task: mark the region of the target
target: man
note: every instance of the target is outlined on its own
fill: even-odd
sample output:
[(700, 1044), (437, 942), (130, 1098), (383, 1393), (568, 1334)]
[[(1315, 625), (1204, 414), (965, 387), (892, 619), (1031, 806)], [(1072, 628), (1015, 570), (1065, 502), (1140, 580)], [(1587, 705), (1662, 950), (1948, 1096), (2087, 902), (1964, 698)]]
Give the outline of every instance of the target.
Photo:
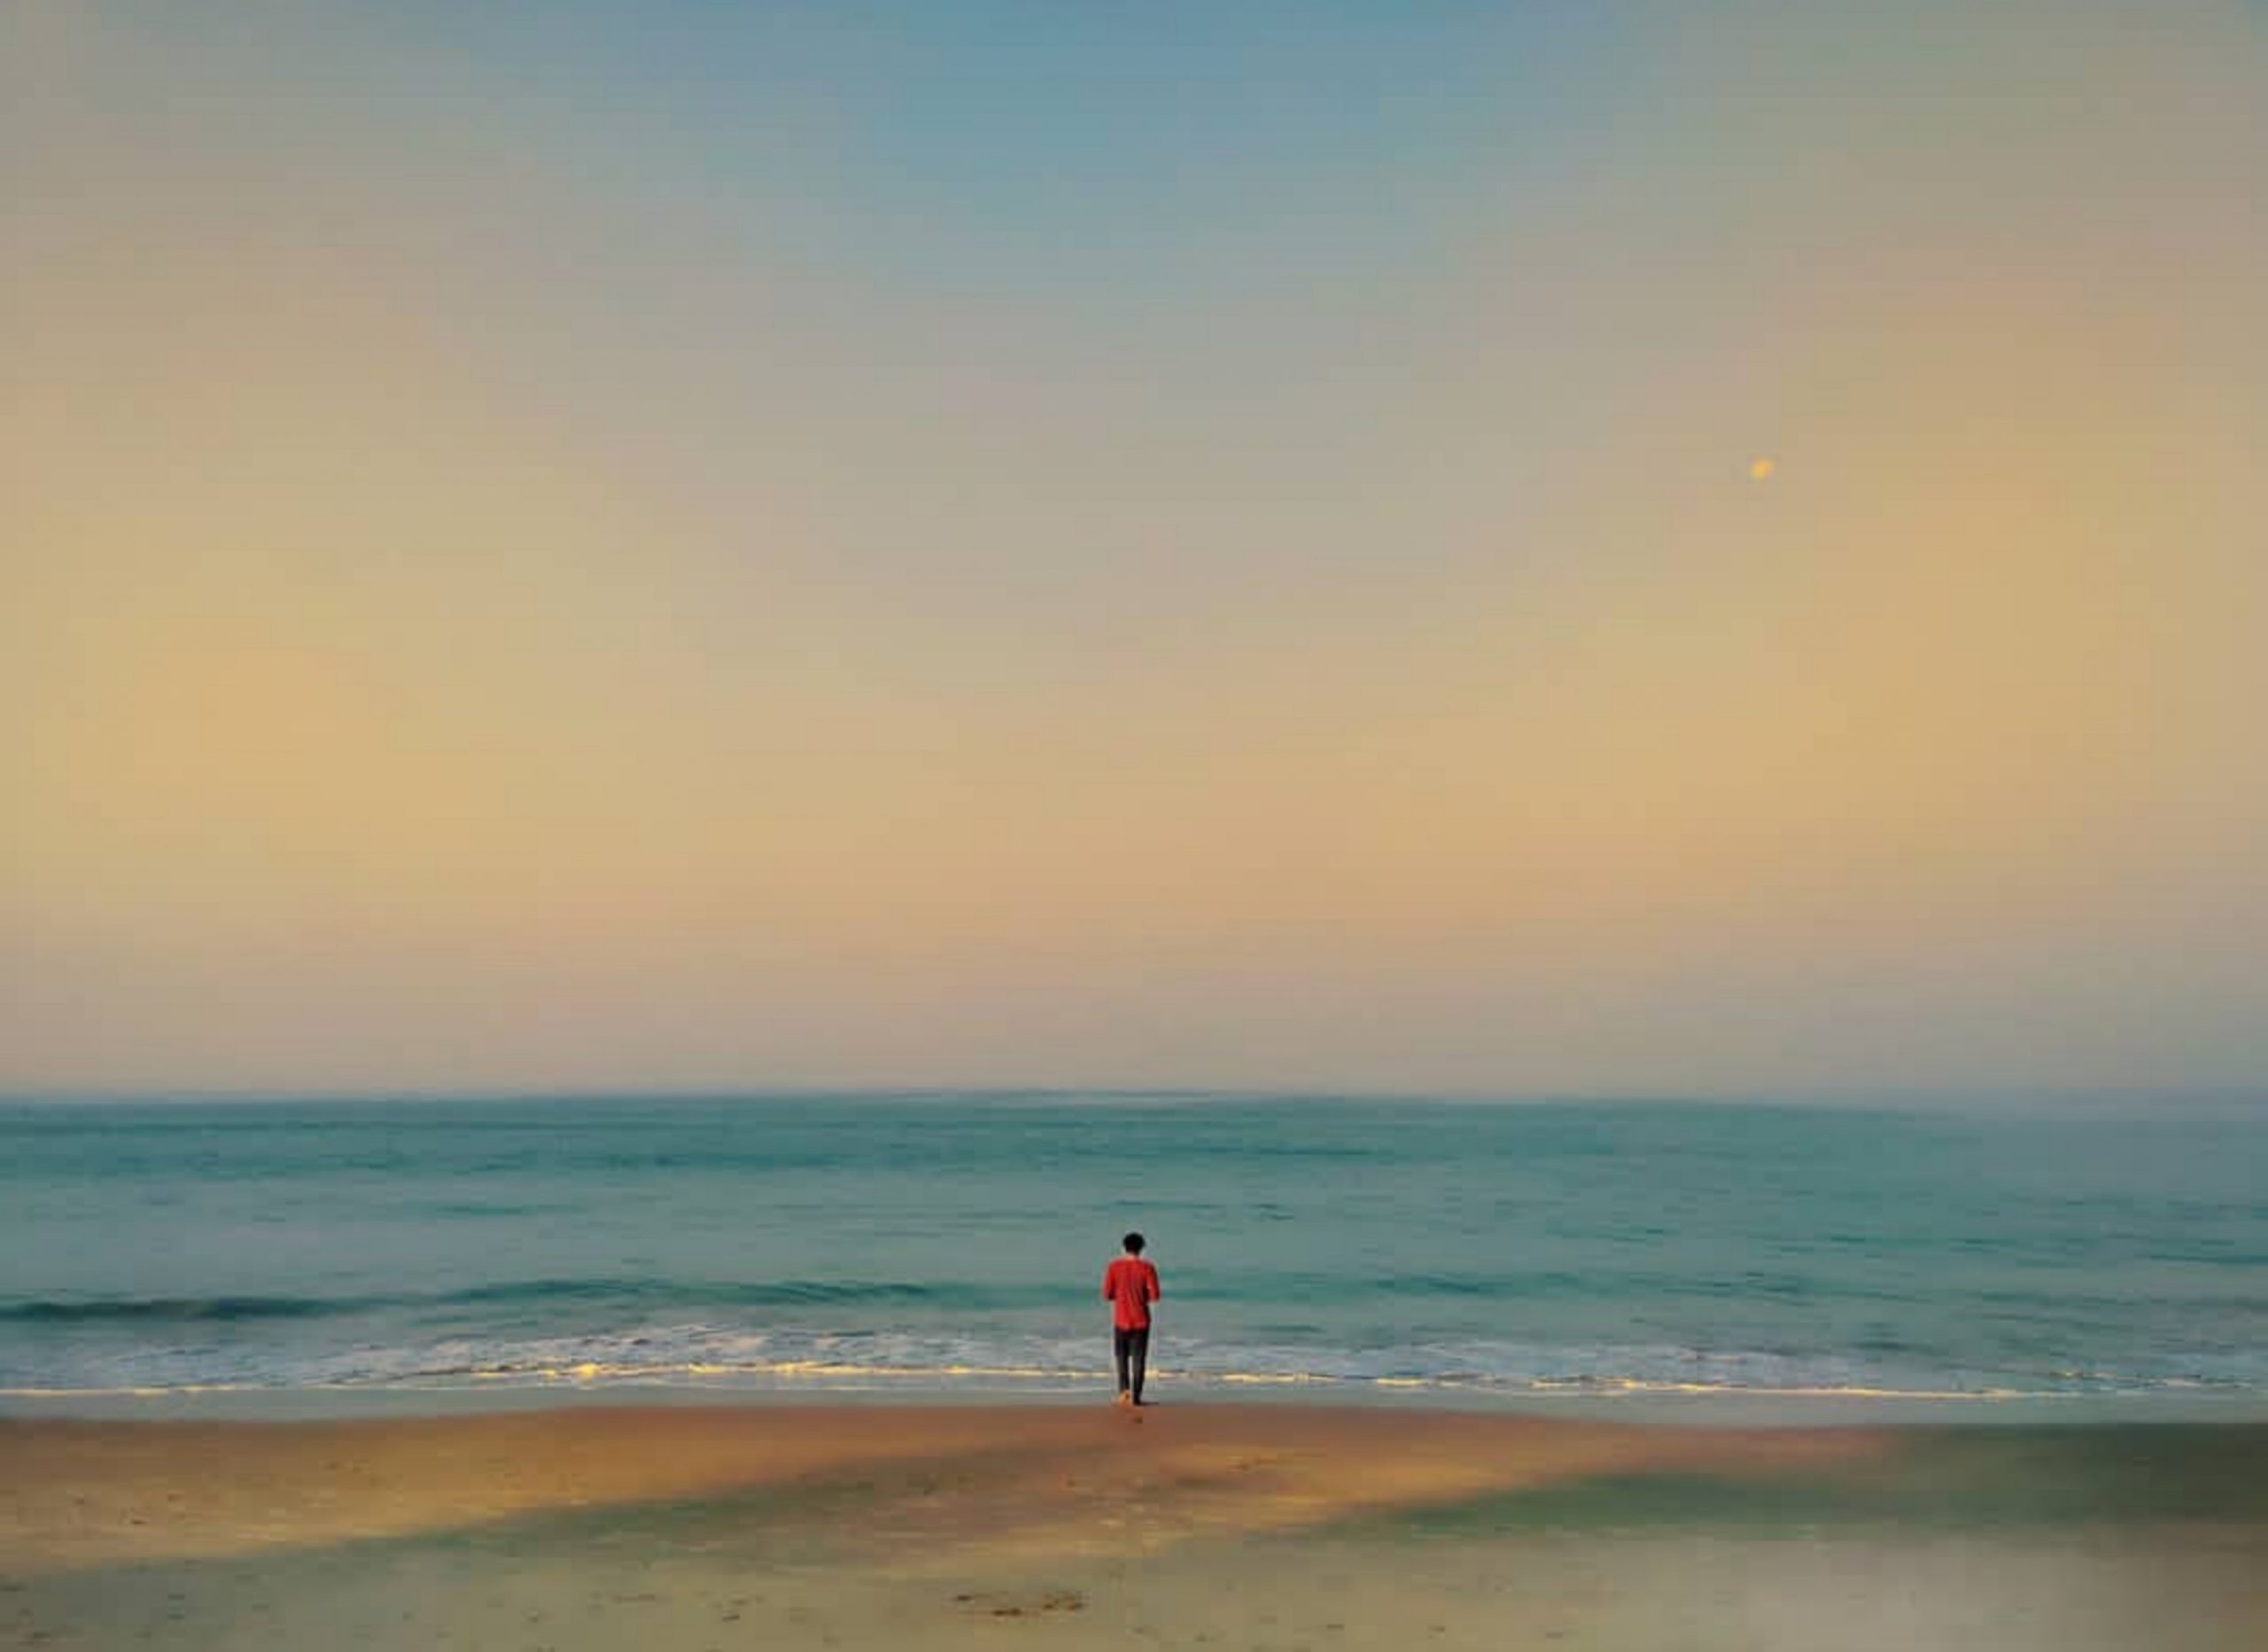
[(1151, 1323), (1150, 1305), (1160, 1299), (1161, 1290), (1156, 1267), (1141, 1258), (1146, 1242), (1140, 1232), (1129, 1232), (1122, 1240), (1124, 1253), (1108, 1266), (1102, 1284), (1102, 1297), (1114, 1304), (1114, 1347), (1118, 1388), (1116, 1401), (1120, 1406), (1141, 1407)]

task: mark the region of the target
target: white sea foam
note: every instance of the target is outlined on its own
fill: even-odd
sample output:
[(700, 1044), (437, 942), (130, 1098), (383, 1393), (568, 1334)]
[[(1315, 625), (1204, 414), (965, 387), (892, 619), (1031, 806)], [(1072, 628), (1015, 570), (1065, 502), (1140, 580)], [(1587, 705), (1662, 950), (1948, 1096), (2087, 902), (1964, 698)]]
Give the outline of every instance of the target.
[[(672, 1386), (827, 1390), (1076, 1389), (1110, 1380), (1107, 1345), (1100, 1334), (1023, 1337), (780, 1328), (760, 1330), (691, 1322), (593, 1335), (523, 1338), (448, 1338), (421, 1344), (335, 1351), (293, 1362), (249, 1361), (222, 1372), (206, 1354), (148, 1350), (123, 1356), (92, 1382), (0, 1384), (0, 1395), (178, 1394), (278, 1388), (400, 1389)], [(2243, 1388), (2196, 1375), (2169, 1377), (2091, 1371), (2045, 1383), (2016, 1383), (1979, 1372), (1952, 1383), (1890, 1377), (1851, 1361), (1642, 1346), (1557, 1347), (1470, 1339), (1389, 1349), (1353, 1350), (1177, 1339), (1161, 1330), (1152, 1369), (1158, 1381), (1223, 1389), (1518, 1397), (1742, 1394), (1977, 1401), (2063, 1395), (2137, 1395)]]

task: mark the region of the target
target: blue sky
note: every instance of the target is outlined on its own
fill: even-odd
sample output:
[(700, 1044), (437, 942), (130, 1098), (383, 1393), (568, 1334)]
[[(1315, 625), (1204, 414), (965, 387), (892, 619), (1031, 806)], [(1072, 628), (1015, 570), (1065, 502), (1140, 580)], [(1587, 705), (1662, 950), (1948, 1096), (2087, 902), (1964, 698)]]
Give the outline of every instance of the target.
[(2256, 5), (1732, 4), (1670, 6), (27, 5), (0, 21), (0, 148), (22, 340), (5, 419), (12, 602), (0, 628), (0, 734), (27, 757), (0, 828), (0, 1084), (160, 1086), (1048, 1082), (1633, 1091), (2258, 1083), (2268, 1072), (2268, 764), (2258, 740), (2268, 275), (2268, 46)]

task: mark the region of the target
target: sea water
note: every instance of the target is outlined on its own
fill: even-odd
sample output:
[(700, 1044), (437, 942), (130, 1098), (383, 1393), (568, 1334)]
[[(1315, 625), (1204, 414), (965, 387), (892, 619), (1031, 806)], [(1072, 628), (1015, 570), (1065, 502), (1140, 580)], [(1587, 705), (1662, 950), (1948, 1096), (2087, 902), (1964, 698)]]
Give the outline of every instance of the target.
[(1165, 1281), (1153, 1360), (1164, 1384), (1470, 1398), (1653, 1392), (1871, 1392), (1922, 1397), (2268, 1395), (2268, 1117), (2093, 1115), (1680, 1104), (1480, 1104), (1332, 1098), (943, 1094), (0, 1105), (0, 1391), (13, 1396), (228, 1389), (417, 1391), (562, 1386), (1054, 1393), (1102, 1383), (1109, 1359), (1099, 1278), (1126, 1229), (1143, 1229)]

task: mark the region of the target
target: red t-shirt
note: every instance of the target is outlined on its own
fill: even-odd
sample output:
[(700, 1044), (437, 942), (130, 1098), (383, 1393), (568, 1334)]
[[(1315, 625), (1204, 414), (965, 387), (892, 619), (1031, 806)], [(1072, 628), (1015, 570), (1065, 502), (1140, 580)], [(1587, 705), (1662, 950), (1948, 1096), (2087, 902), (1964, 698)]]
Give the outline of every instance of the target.
[(1149, 1304), (1161, 1296), (1157, 1269), (1151, 1263), (1136, 1256), (1121, 1256), (1110, 1264), (1103, 1279), (1102, 1296), (1115, 1304), (1115, 1326), (1121, 1330), (1145, 1330), (1151, 1324)]

